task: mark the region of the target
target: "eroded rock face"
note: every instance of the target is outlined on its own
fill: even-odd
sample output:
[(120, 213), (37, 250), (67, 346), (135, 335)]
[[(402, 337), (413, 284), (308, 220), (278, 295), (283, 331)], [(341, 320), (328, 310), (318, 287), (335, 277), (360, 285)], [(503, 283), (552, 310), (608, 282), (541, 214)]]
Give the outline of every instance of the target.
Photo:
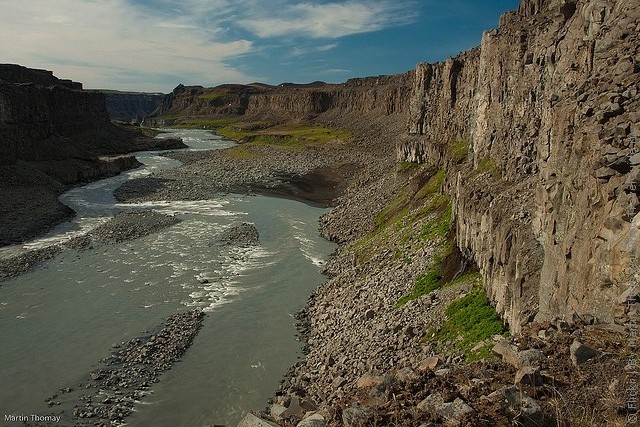
[(616, 301), (628, 286), (635, 266), (630, 259), (640, 254), (640, 243), (632, 237), (639, 234), (639, 173), (637, 157), (640, 134), (640, 4), (622, 0), (575, 1), (553, 0), (522, 0), (519, 10), (502, 15), (499, 29), (484, 33), (481, 46), (442, 63), (417, 65), (411, 95), (409, 132), (415, 135), (397, 146), (400, 159), (448, 166), (447, 145), (466, 140), (474, 167), (490, 164), (497, 179), (469, 179), (468, 171), (449, 174), (448, 183), (454, 206), (460, 249), (473, 257), (482, 270), (488, 292), (515, 332), (526, 320), (591, 315), (601, 321), (612, 322)]

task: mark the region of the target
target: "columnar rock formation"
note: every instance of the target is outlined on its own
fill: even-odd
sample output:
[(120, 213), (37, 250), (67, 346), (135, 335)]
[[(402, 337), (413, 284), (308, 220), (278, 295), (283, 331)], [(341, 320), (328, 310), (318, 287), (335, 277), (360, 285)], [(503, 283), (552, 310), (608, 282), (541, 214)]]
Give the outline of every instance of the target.
[(410, 132), (416, 135), (398, 146), (398, 154), (402, 160), (442, 164), (448, 146), (462, 141), (470, 146), (470, 159), (479, 170), (492, 169), (499, 178), (474, 180), (462, 171), (448, 178), (454, 202), (459, 247), (481, 266), (489, 293), (515, 331), (525, 320), (577, 315), (613, 322), (618, 298), (628, 288), (637, 269), (631, 258), (640, 255), (640, 242), (632, 240), (640, 225), (638, 138), (640, 134), (640, 4), (622, 0), (572, 1), (554, 0), (523, 0), (518, 11), (502, 15), (499, 29), (484, 33), (481, 46), (441, 63), (417, 65), (410, 102)]
[[(621, 294), (626, 292), (638, 271), (632, 257), (640, 255), (640, 243), (632, 237), (639, 232), (639, 209), (640, 159), (637, 154), (640, 131), (640, 4), (626, 0), (522, 0), (518, 10), (502, 15), (498, 29), (484, 33), (480, 46), (437, 64), (419, 64), (411, 73), (351, 80), (341, 85), (324, 84), (267, 86), (222, 87), (222, 99), (210, 94), (219, 88), (179, 87), (165, 102), (164, 112), (180, 110), (196, 116), (225, 111), (253, 117), (300, 119), (356, 113), (364, 117), (389, 116), (408, 121), (408, 134), (397, 140), (398, 159), (432, 165), (448, 170), (447, 189), (453, 200), (458, 245), (463, 253), (474, 259), (483, 272), (487, 290), (513, 331), (531, 319), (545, 320), (556, 316), (613, 322)], [(467, 149), (467, 164), (460, 158)], [(211, 109), (224, 98), (224, 105)]]

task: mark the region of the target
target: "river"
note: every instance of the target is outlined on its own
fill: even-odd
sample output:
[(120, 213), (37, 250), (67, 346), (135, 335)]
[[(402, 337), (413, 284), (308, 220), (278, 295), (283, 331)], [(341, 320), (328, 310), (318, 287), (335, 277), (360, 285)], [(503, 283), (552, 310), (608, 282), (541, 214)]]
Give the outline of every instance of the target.
[[(152, 235), (119, 244), (97, 244), (85, 251), (66, 250), (39, 268), (3, 283), (0, 291), (0, 423), (6, 415), (33, 414), (61, 414), (63, 426), (72, 424), (73, 398), (59, 398), (60, 405), (49, 407), (44, 400), (62, 388), (78, 386), (113, 350), (113, 344), (132, 339), (158, 327), (171, 314), (198, 306), (207, 312), (201, 330), (180, 362), (163, 375), (126, 421), (129, 426), (203, 426), (216, 424), (234, 426), (248, 410), (264, 408), (286, 370), (300, 357), (300, 343), (296, 341), (293, 313), (303, 307), (307, 297), (323, 280), (321, 264), (336, 247), (319, 236), (318, 217), (327, 210), (298, 202), (261, 196), (221, 195), (216, 200), (144, 203), (129, 205), (117, 204), (111, 192), (128, 179), (139, 177), (159, 168), (177, 167), (180, 163), (149, 151), (136, 155), (145, 167), (65, 192), (61, 200), (78, 212), (77, 218), (56, 228), (48, 235), (20, 247), (4, 248), (4, 255), (63, 241), (92, 229), (119, 210), (151, 209), (176, 215), (184, 221)], [(221, 244), (220, 237), (226, 229), (243, 222), (254, 223), (261, 237), (259, 246), (242, 248)], [(174, 130), (165, 135), (182, 137), (190, 149), (220, 149), (233, 144), (201, 130)]]

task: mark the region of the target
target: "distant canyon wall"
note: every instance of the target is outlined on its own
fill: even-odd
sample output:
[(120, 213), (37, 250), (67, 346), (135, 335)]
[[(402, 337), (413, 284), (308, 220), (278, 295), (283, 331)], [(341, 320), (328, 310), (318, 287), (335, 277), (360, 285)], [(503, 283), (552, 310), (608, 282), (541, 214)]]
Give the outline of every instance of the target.
[(234, 114), (257, 118), (282, 119), (308, 119), (330, 111), (372, 113), (391, 115), (408, 111), (407, 99), (410, 97), (412, 72), (400, 75), (371, 77), (350, 80), (343, 84), (327, 84), (320, 82), (305, 85), (301, 84), (286, 84), (279, 86), (272, 86), (260, 84), (246, 85), (224, 85), (213, 88), (204, 88), (200, 86), (179, 86), (165, 98), (162, 105), (148, 122), (152, 124), (168, 124), (180, 117), (209, 117), (213, 115)]
[(60, 159), (82, 155), (84, 149), (76, 144), (70, 143), (69, 139), (75, 136), (100, 130), (110, 125), (103, 94), (81, 90), (82, 84), (55, 78), (50, 72), (43, 70), (35, 70), (13, 65), (0, 65), (0, 164), (7, 164), (20, 160), (34, 161)]
[(397, 147), (400, 159), (442, 165), (452, 147), (469, 145), (469, 160), (481, 176), (460, 169), (448, 182), (453, 199), (459, 247), (481, 266), (488, 292), (514, 330), (529, 319), (545, 320), (557, 316), (571, 320), (574, 316), (610, 322), (621, 316), (620, 298), (638, 273), (636, 261), (640, 251), (640, 242), (634, 238), (640, 231), (639, 204), (640, 160), (637, 155), (640, 124), (640, 3), (621, 0), (566, 1), (556, 0), (522, 0), (519, 10), (502, 15), (498, 29), (484, 33), (481, 46), (441, 63), (416, 66), (411, 94), (409, 131), (414, 135)]

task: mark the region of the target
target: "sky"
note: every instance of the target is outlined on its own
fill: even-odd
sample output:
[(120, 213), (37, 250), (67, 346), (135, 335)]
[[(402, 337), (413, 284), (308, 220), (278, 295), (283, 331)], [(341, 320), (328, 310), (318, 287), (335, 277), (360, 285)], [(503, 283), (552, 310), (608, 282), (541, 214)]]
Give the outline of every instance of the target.
[(213, 86), (225, 83), (305, 83), (319, 80), (338, 83), (350, 78), (407, 72), (420, 62), (440, 61), (479, 44), (483, 31), (497, 27), (500, 13), (517, 8), (519, 0), (302, 0), (22, 0), (0, 0), (0, 63), (14, 63), (30, 67), (52, 70), (56, 76), (82, 82), (86, 88), (169, 93), (177, 84)]

